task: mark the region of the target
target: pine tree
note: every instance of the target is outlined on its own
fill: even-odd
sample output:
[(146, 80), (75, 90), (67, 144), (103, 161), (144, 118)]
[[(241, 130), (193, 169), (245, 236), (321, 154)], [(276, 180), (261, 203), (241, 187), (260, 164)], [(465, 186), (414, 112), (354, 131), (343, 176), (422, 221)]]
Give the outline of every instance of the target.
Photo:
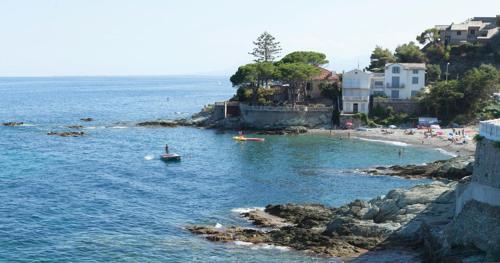
[(256, 41), (253, 42), (256, 47), (249, 53), (255, 57), (255, 62), (271, 62), (275, 59), (282, 49), (281, 49), (279, 41), (278, 43), (273, 36), (267, 32), (264, 32), (258, 37)]

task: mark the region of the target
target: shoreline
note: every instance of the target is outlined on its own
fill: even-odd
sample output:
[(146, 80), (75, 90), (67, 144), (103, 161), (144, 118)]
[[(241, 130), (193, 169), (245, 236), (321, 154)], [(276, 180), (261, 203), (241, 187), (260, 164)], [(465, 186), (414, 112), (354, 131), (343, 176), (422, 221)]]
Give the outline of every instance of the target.
[[(476, 143), (472, 140), (468, 140), (466, 144), (454, 144), (447, 140), (445, 136), (439, 136), (424, 138), (424, 130), (416, 130), (415, 134), (411, 135), (405, 135), (403, 129), (390, 129), (395, 133), (389, 134), (384, 134), (381, 128), (373, 128), (366, 131), (350, 130), (337, 130), (315, 129), (309, 129), (307, 133), (328, 136), (366, 140), (383, 143), (388, 143), (403, 147), (409, 146), (431, 148), (443, 152), (451, 157), (462, 156), (474, 156)], [(466, 133), (468, 137), (473, 138), (477, 132), (475, 127), (466, 127)], [(446, 134), (452, 131), (452, 129), (440, 129)]]

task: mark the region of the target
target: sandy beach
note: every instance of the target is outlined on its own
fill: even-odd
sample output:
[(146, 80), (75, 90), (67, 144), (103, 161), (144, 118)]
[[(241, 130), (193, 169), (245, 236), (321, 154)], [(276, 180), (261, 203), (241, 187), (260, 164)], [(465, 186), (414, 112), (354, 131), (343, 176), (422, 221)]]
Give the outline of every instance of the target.
[[(448, 138), (449, 133), (453, 132), (452, 128), (446, 129), (440, 129), (437, 131), (442, 131), (442, 135), (439, 135), (431, 137), (425, 137), (424, 132), (427, 130), (421, 129), (414, 129), (415, 133), (411, 135), (405, 134), (405, 129), (396, 129), (370, 128), (365, 131), (353, 130), (336, 130), (314, 129), (307, 131), (312, 134), (318, 134), (332, 136), (339, 136), (343, 138), (370, 140), (384, 142), (404, 146), (410, 145), (420, 147), (426, 147), (443, 150), (451, 156), (456, 156), (473, 155), (476, 147), (475, 142), (472, 138), (477, 134), (477, 127), (473, 126), (464, 128), (465, 134), (468, 139), (465, 144), (460, 144), (452, 143)], [(464, 138), (461, 136), (456, 136), (456, 138)], [(390, 131), (391, 133), (383, 132), (385, 131)], [(461, 131), (463, 129), (456, 129)], [(460, 139), (461, 142), (464, 139)]]

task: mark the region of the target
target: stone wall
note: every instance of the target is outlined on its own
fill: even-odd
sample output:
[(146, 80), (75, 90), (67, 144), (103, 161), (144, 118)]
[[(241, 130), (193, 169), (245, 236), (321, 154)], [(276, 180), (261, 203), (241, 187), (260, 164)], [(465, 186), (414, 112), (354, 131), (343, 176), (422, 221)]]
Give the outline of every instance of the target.
[(373, 100), (372, 105), (372, 109), (377, 107), (378, 106), (379, 106), (385, 109), (385, 108), (390, 107), (389, 106), (393, 108), (395, 112), (399, 113), (416, 114), (420, 114), (422, 111), (418, 102), (410, 100), (393, 100), (386, 98), (374, 97)]
[(476, 147), (475, 160), (471, 182), (467, 184), (461, 184), (457, 189), (456, 211), (454, 221), (447, 227), (446, 236), (447, 242), (450, 248), (457, 247), (475, 248), (485, 252), (486, 256), (485, 261), (500, 261), (500, 147), (500, 140), (496, 140), (500, 134), (500, 119), (487, 122), (482, 122), (480, 126), (480, 135)]
[(242, 125), (249, 128), (262, 129), (268, 129), (283, 128), (293, 126), (303, 126), (311, 128), (329, 126), (331, 125), (332, 115), (333, 109), (330, 107), (317, 107), (297, 106), (294, 108), (287, 106), (251, 106), (244, 104), (240, 104), (241, 120)]

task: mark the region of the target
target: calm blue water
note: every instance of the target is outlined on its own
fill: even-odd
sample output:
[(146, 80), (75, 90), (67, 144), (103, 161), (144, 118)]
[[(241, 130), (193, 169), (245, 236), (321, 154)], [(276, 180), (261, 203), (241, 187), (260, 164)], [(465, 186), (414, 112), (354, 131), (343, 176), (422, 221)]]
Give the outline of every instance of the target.
[[(397, 146), (353, 140), (341, 140), (320, 136), (267, 137), (265, 143), (239, 143), (232, 140), (230, 133), (219, 134), (214, 131), (191, 128), (140, 128), (130, 125), (135, 121), (159, 118), (176, 118), (197, 112), (203, 105), (230, 97), (235, 92), (225, 78), (191, 77), (75, 77), (71, 78), (0, 78), (0, 121), (23, 121), (32, 125), (20, 127), (0, 127), (0, 262), (53, 262), (283, 262), (331, 261), (331, 258), (315, 257), (298, 252), (211, 243), (188, 233), (182, 227), (188, 224), (247, 224), (231, 209), (247, 207), (261, 207), (271, 203), (323, 203), (337, 206), (358, 198), (368, 199), (397, 187), (409, 187), (424, 181), (385, 177), (371, 177), (350, 172), (353, 168), (400, 163), (421, 163), (447, 157), (436, 151), (410, 147), (405, 150), (405, 158), (399, 159)], [(80, 138), (47, 137), (46, 132), (65, 130), (64, 125), (83, 124), (88, 135)], [(166, 164), (157, 159), (166, 142), (173, 151), (183, 154), (182, 163)], [(83, 123), (78, 120), (83, 117), (93, 117), (95, 122)]]

